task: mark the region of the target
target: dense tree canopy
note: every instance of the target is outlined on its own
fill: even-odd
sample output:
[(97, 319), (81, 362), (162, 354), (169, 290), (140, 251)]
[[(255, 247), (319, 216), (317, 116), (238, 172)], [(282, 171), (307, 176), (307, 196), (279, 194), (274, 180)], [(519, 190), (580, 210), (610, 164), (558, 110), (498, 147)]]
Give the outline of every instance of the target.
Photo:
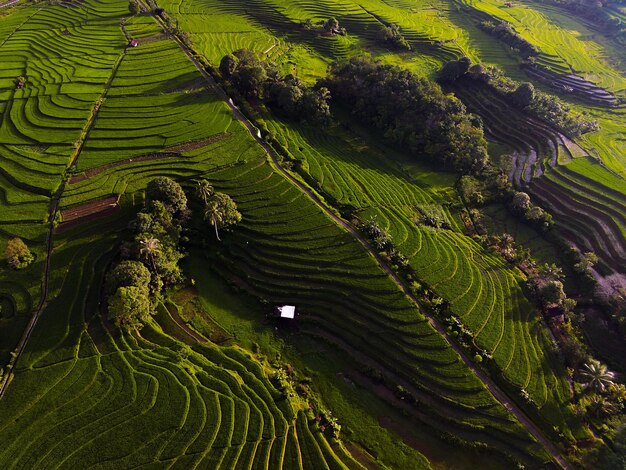
[(116, 291), (108, 300), (108, 311), (109, 319), (114, 322), (116, 326), (129, 330), (135, 330), (140, 329), (145, 321), (149, 318), (151, 311), (151, 305), (147, 293), (138, 287), (130, 286), (128, 287), (119, 287)]
[(334, 65), (328, 78), (321, 81), (320, 85), (328, 87), (335, 101), (351, 110), (357, 117), (381, 130), (386, 138), (395, 144), (405, 148), (415, 155), (423, 155), (433, 162), (442, 164), (447, 168), (465, 172), (482, 170), (488, 162), (486, 143), (479, 120), (467, 112), (465, 106), (454, 96), (444, 94), (436, 83), (419, 77), (402, 68), (382, 64), (366, 58), (355, 57), (346, 63)]
[(143, 263), (135, 260), (123, 260), (114, 267), (106, 276), (106, 288), (107, 292), (112, 293), (116, 292), (119, 287), (128, 287), (132, 286), (137, 287), (148, 293), (148, 288), (151, 280), (151, 276), (150, 272)]
[(8, 265), (15, 269), (21, 269), (27, 267), (34, 259), (34, 257), (25, 243), (19, 238), (13, 238), (8, 241), (5, 250), (5, 255)]
[(229, 55), (224, 56), (220, 64), (220, 71), (223, 77), (229, 80), (244, 97), (251, 98), (258, 98), (265, 99), (267, 104), (279, 113), (291, 119), (303, 120), (316, 124), (329, 124), (331, 115), (329, 105), (330, 95), (328, 89), (322, 87), (313, 89), (306, 86), (298, 79), (290, 74), (281, 78), (278, 70), (274, 65), (260, 60), (252, 51), (245, 49), (240, 49)]
[(149, 205), (152, 201), (160, 201), (167, 209), (170, 213), (174, 214), (182, 211), (187, 208), (187, 199), (185, 194), (180, 185), (169, 177), (157, 177), (148, 183), (146, 191), (146, 198)]
[(381, 27), (377, 34), (378, 40), (395, 48), (401, 50), (411, 50), (411, 47), (407, 40), (403, 37), (397, 24), (392, 24), (389, 26), (381, 25)]

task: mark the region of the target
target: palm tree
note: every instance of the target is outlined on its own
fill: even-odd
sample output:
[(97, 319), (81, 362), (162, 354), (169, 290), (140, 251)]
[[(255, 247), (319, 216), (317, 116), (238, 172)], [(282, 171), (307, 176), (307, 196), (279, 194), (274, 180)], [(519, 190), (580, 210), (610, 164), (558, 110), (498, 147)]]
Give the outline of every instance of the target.
[(586, 413), (588, 417), (598, 419), (602, 419), (613, 415), (619, 411), (616, 405), (612, 403), (603, 396), (596, 395), (590, 398), (589, 403), (586, 408)]
[(583, 369), (580, 373), (580, 376), (585, 380), (584, 387), (586, 389), (590, 388), (601, 393), (605, 391), (608, 386), (614, 384), (615, 373), (609, 371), (606, 365), (600, 363), (598, 360), (592, 359), (588, 363), (583, 365)]
[(205, 219), (210, 220), (215, 230), (216, 236), (218, 241), (221, 241), (218, 231), (218, 225), (221, 227), (223, 220), (224, 213), (220, 204), (220, 200), (215, 195), (211, 197), (208, 203), (205, 207), (205, 211), (204, 215)]
[(150, 260), (153, 270), (156, 271), (156, 265), (155, 267), (154, 257), (160, 250), (160, 241), (156, 238), (144, 238), (138, 242), (141, 244), (140, 253), (145, 256)]
[(196, 192), (199, 198), (204, 202), (205, 208), (208, 204), (209, 200), (215, 193), (213, 186), (205, 179), (197, 181)]

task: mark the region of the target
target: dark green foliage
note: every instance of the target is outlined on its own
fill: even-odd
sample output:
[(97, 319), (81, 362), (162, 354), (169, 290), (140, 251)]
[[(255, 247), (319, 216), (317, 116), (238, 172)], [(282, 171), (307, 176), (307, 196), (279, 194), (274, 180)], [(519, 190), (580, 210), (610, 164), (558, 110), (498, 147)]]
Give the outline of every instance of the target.
[(230, 78), (233, 73), (237, 68), (238, 60), (235, 56), (231, 54), (227, 54), (221, 60), (219, 68), (220, 72), (224, 78)]
[(323, 27), (325, 31), (330, 32), (337, 32), (339, 29), (339, 23), (337, 19), (333, 17), (334, 18), (330, 18), (324, 22)]
[(443, 82), (452, 82), (456, 80), (460, 77), (464, 75), (469, 71), (471, 63), (471, 59), (467, 57), (462, 57), (461, 59), (457, 60), (450, 61), (444, 64), (438, 75), (438, 79)]
[(552, 280), (545, 283), (540, 289), (539, 294), (544, 304), (555, 304), (560, 305), (566, 297), (564, 291), (564, 287), (562, 282), (557, 280)]
[(131, 286), (127, 287), (121, 287), (117, 289), (114, 295), (109, 298), (108, 305), (108, 309), (109, 319), (113, 321), (117, 327), (123, 328), (129, 330), (135, 330), (140, 329), (145, 321), (149, 318), (151, 310), (151, 304), (146, 292), (138, 287)]
[(380, 30), (378, 31), (377, 36), (379, 41), (391, 46), (396, 49), (403, 50), (411, 50), (411, 46), (408, 42), (402, 35), (397, 24), (393, 24), (389, 26), (382, 25)]
[(365, 122), (378, 128), (389, 141), (408, 150), (415, 155), (423, 155), (430, 161), (461, 172), (478, 172), (486, 167), (488, 157), (482, 128), (458, 99), (451, 95), (445, 95), (436, 83), (416, 76), (410, 72), (398, 67), (386, 65), (364, 58), (355, 57), (346, 63), (334, 65), (328, 78), (319, 82), (323, 86), (327, 86), (338, 103), (350, 109), (355, 116)]
[(510, 94), (510, 99), (512, 103), (516, 106), (520, 108), (524, 108), (532, 104), (535, 99), (535, 89), (531, 82), (524, 82), (518, 86), (516, 90)]
[(484, 21), (479, 24), (480, 28), (492, 35), (498, 38), (513, 48), (519, 50), (522, 56), (526, 58), (536, 56), (539, 54), (539, 50), (532, 44), (519, 35), (508, 22), (502, 21), (496, 24), (491, 21)]
[(22, 269), (26, 267), (34, 261), (34, 257), (25, 243), (19, 238), (13, 238), (8, 241), (5, 250), (5, 254), (7, 262), (13, 269)]
[(164, 177), (157, 177), (148, 184), (146, 191), (146, 198), (149, 205), (152, 201), (160, 201), (171, 214), (175, 214), (185, 210), (187, 206), (187, 199), (185, 194), (180, 185), (170, 178)]
[(330, 123), (331, 115), (329, 103), (330, 99), (330, 94), (327, 88), (323, 87), (316, 89), (307, 88), (299, 79), (287, 75), (284, 79), (271, 82), (268, 86), (268, 104), (291, 119), (295, 119), (307, 121), (311, 123), (326, 124)]
[(129, 13), (130, 11), (131, 15), (135, 15), (139, 13), (141, 10), (141, 9), (137, 0), (131, 0), (129, 3)]
[(328, 89), (322, 87), (313, 89), (307, 87), (298, 79), (290, 75), (280, 78), (278, 69), (274, 65), (261, 61), (253, 52), (246, 49), (241, 49), (230, 55), (225, 55), (220, 64), (220, 71), (224, 77), (229, 79), (241, 94), (248, 98), (265, 98), (271, 107), (288, 118), (293, 119), (307, 121), (311, 123), (324, 125), (330, 122), (331, 115), (329, 103), (330, 95)]
[(124, 260), (119, 263), (107, 274), (105, 286), (106, 292), (110, 294), (116, 292), (119, 287), (136, 287), (141, 289), (147, 293), (151, 278), (150, 272), (143, 263), (133, 260)]

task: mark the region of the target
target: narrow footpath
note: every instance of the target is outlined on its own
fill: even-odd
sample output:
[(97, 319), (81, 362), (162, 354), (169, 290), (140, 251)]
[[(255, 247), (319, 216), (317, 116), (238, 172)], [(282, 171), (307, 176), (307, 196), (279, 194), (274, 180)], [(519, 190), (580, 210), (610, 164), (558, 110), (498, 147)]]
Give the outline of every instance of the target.
[(300, 190), (304, 193), (336, 223), (352, 235), (376, 260), (380, 266), (421, 311), (436, 331), (443, 336), (464, 362), (493, 395), (509, 412), (513, 414), (534, 438), (545, 447), (554, 460), (561, 468), (568, 470), (572, 468), (554, 444), (550, 441), (527, 415), (478, 367), (452, 339), (439, 321), (421, 307), (418, 300), (388, 264), (353, 225), (340, 217), (308, 187), (293, 176), (280, 165), (278, 153), (261, 137), (259, 129), (255, 127), (231, 100), (228, 96), (187, 47), (178, 37), (170, 34), (165, 24), (158, 16), (153, 16), (166, 33), (170, 35), (178, 44), (215, 92), (229, 107), (234, 115), (246, 128), (254, 139), (266, 152), (270, 157), (275, 169)]

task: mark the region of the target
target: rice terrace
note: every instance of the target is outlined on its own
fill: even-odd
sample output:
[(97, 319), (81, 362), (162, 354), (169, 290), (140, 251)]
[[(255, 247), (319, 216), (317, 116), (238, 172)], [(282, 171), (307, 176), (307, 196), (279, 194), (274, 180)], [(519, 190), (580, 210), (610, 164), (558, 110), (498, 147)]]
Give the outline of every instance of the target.
[(0, 468), (5, 469), (461, 469), (626, 469), (626, 2), (620, 0), (24, 0), (0, 1)]

